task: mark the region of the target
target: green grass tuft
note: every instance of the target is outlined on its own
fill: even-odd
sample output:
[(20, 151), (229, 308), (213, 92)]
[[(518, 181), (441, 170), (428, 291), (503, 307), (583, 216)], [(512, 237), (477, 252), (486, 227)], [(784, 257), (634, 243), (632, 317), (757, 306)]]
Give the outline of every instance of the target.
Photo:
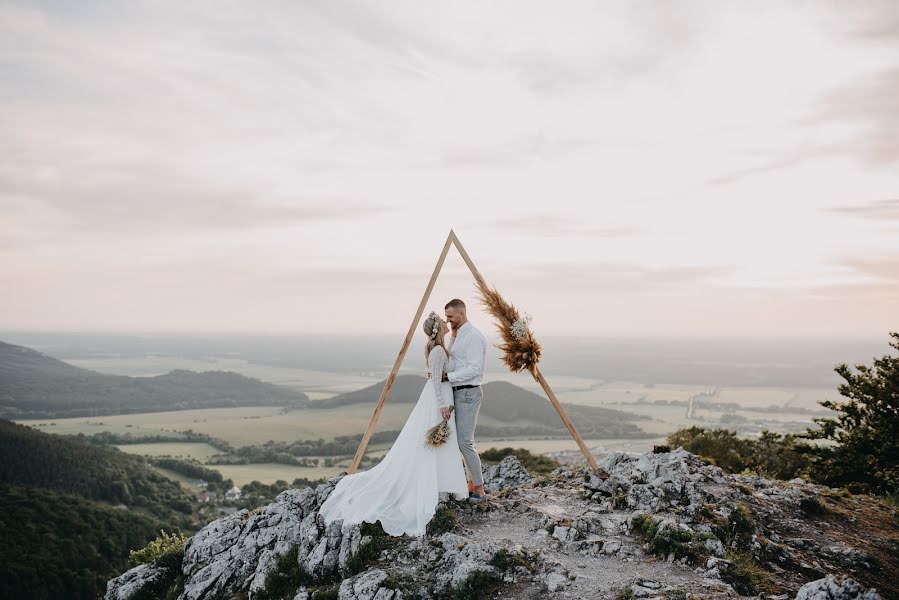
[(806, 514), (815, 516), (819, 516), (827, 514), (831, 511), (820, 501), (816, 497), (810, 496), (801, 499), (799, 503), (801, 510)]
[(633, 600), (635, 597), (632, 589), (630, 585), (617, 591), (615, 596), (615, 600)]
[(311, 592), (310, 596), (311, 600), (337, 600), (339, 596), (339, 584), (333, 584), (318, 588)]
[(139, 550), (132, 550), (128, 555), (133, 565), (148, 564), (164, 568), (180, 570), (184, 552), (184, 545), (188, 539), (186, 535), (177, 533), (167, 534), (164, 530), (160, 530), (160, 536), (150, 542), (143, 548)]
[(526, 557), (518, 553), (514, 553), (505, 548), (501, 548), (492, 557), (488, 564), (503, 572), (519, 566), (527, 568), (528, 570), (533, 571), (533, 565), (528, 561)]
[(676, 588), (666, 594), (666, 600), (688, 600), (688, 595), (686, 591), (682, 588)]
[(382, 582), (381, 586), (388, 589), (397, 590), (401, 591), (405, 597), (416, 596), (417, 585), (415, 579), (409, 575), (395, 575), (391, 574)]
[(751, 540), (752, 536), (758, 529), (752, 513), (746, 505), (741, 503), (736, 503), (732, 508), (731, 512), (726, 520), (716, 515), (712, 515), (712, 529), (716, 536), (723, 542), (726, 547), (746, 547)]
[(451, 590), (450, 596), (450, 600), (482, 600), (492, 597), (502, 584), (500, 578), (495, 574), (482, 571), (476, 571), (470, 575)]
[(168, 534), (162, 529), (159, 536), (147, 544), (144, 548), (130, 551), (130, 559), (133, 565), (148, 564), (163, 569), (162, 574), (153, 581), (149, 582), (132, 594), (129, 600), (173, 600), (179, 596), (183, 590), (186, 579), (181, 570), (184, 553), (184, 546), (188, 538), (186, 535), (176, 533)]
[(298, 563), (298, 547), (294, 546), (286, 553), (278, 557), (275, 568), (266, 576), (264, 588), (254, 595), (254, 600), (278, 600), (284, 597), (293, 597), (300, 586), (308, 585), (314, 582), (314, 578), (305, 572)]
[(637, 514), (631, 520), (631, 528), (640, 534), (647, 544), (649, 553), (660, 556), (667, 556), (673, 553), (676, 559), (685, 557), (691, 561), (695, 561), (706, 553), (704, 545), (705, 540), (714, 538), (714, 536), (703, 534), (695, 534), (694, 532), (679, 528), (671, 528), (660, 531), (659, 526), (649, 514)]
[(438, 507), (434, 516), (428, 524), (426, 530), (427, 535), (432, 536), (436, 536), (451, 531), (456, 528), (459, 522), (459, 516), (457, 508), (445, 504)]
[(364, 544), (360, 545), (356, 553), (347, 558), (346, 566), (343, 575), (347, 577), (360, 573), (379, 560), (383, 551), (395, 544), (396, 540), (385, 533), (379, 521), (375, 523), (362, 523), (360, 530), (362, 537), (369, 536), (370, 540)]
[(749, 553), (743, 552), (730, 552), (726, 558), (732, 562), (732, 566), (721, 573), (722, 582), (730, 583), (739, 594), (746, 596), (755, 596), (768, 590), (768, 582), (771, 574), (755, 561)]

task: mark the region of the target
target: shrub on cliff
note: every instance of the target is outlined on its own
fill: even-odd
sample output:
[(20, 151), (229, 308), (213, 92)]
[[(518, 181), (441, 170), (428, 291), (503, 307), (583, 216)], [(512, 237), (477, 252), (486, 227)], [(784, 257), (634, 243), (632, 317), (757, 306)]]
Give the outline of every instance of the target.
[[(808, 450), (814, 458), (810, 473), (815, 481), (834, 487), (845, 487), (854, 492), (875, 493), (889, 495), (899, 495), (899, 356), (886, 355), (874, 360), (873, 366), (857, 365), (855, 374), (845, 362), (834, 369), (845, 381), (837, 388), (846, 401), (821, 401), (820, 405), (838, 412), (834, 418), (815, 418), (818, 428), (809, 430), (803, 437), (814, 440), (824, 440), (832, 443), (813, 446)], [(899, 333), (893, 332), (889, 335), (895, 340), (889, 345), (899, 351)]]

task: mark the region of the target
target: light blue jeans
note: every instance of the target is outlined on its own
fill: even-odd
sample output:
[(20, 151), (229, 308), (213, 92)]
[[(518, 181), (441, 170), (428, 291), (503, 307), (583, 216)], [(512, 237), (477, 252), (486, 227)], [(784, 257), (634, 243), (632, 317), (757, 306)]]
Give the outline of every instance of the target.
[(469, 476), (474, 486), (480, 486), (484, 483), (480, 458), (474, 444), (474, 433), (480, 408), (483, 400), (483, 392), (481, 387), (454, 390), (453, 394), (455, 407), (454, 412), (459, 449), (462, 453)]

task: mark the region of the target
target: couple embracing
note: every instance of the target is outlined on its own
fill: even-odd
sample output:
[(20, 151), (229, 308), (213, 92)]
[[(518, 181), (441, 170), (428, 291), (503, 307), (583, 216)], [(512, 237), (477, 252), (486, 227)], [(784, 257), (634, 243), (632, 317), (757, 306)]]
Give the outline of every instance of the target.
[[(486, 338), (467, 319), (465, 303), (454, 298), (445, 307), (445, 320), (433, 311), (423, 323), (428, 378), (412, 411), (393, 445), (380, 463), (367, 471), (345, 476), (338, 483), (321, 507), (320, 512), (327, 523), (341, 518), (345, 524), (380, 521), (385, 533), (396, 536), (404, 534), (422, 536), (435, 513), (440, 492), (448, 493), (457, 500), (470, 499), (477, 502), (484, 499), (483, 479), (480, 459), (474, 444), (474, 433), (483, 395), (481, 383), (486, 355)], [(425, 439), (434, 426), (446, 422), (447, 442), (435, 447), (428, 444)]]

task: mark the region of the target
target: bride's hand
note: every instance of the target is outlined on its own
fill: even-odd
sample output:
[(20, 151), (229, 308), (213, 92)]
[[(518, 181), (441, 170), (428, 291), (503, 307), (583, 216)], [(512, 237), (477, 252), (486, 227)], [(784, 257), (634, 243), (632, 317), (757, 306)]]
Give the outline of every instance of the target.
[(441, 409), (441, 413), (444, 420), (448, 421), (450, 417), (451, 413), (450, 409), (445, 407)]

